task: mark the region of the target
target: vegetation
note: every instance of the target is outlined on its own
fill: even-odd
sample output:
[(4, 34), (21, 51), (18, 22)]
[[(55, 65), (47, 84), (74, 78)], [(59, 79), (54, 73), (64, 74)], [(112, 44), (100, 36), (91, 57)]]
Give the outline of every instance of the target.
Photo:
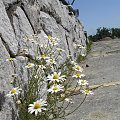
[(86, 50), (87, 48), (87, 53), (89, 53), (91, 49), (93, 42), (90, 38), (89, 40), (89, 44), (88, 42), (87, 46)]
[[(28, 81), (25, 83), (17, 79), (18, 75), (16, 74), (12, 75), (13, 79), (10, 83), (14, 86), (13, 87), (6, 96), (7, 97), (12, 97), (14, 101), (17, 110), (16, 110), (18, 117), (19, 115), (20, 120), (59, 120), (66, 119), (66, 117), (74, 112), (82, 105), (86, 98), (86, 96), (94, 93), (89, 89), (89, 85), (88, 81), (84, 80), (83, 68), (81, 67), (69, 57), (67, 58), (65, 62), (61, 63), (60, 62), (61, 58), (62, 59), (65, 52), (66, 51), (61, 48), (59, 48), (60, 43), (61, 43), (59, 39), (58, 38), (54, 38), (50, 36), (45, 36), (44, 39), (45, 44), (40, 44), (36, 41), (39, 41), (39, 37), (37, 35), (33, 35), (25, 38), (25, 41), (31, 43), (36, 46), (36, 54), (35, 58), (29, 60), (25, 67), (25, 68), (28, 72)], [(72, 99), (73, 95), (74, 95), (77, 88), (79, 88), (80, 93), (82, 93), (86, 95), (82, 96), (80, 95), (80, 102), (77, 106), (70, 110), (71, 106), (74, 102)], [(76, 47), (80, 49), (84, 49), (87, 48), (77, 43)], [(14, 58), (9, 58), (5, 61), (8, 62), (8, 61), (12, 63), (14, 62)], [(86, 56), (83, 53), (82, 56)], [(69, 56), (71, 55), (66, 55)], [(72, 87), (72, 92), (71, 90)]]
[(114, 39), (114, 38), (118, 37), (116, 38), (120, 38), (120, 28), (108, 28), (102, 27), (104, 28), (99, 27), (97, 30), (96, 34), (94, 35), (90, 35), (89, 38), (90, 39), (95, 42), (96, 41), (98, 41), (106, 37), (110, 37)]
[[(93, 42), (90, 38), (89, 40), (89, 43), (87, 44), (85, 50), (86, 48), (86, 54), (88, 54), (90, 52), (92, 44), (93, 44)], [(76, 62), (79, 63), (85, 60), (86, 59), (86, 55), (82, 54), (78, 55)]]
[(78, 55), (76, 62), (79, 63), (82, 61), (84, 61), (86, 57), (81, 55), (82, 54)]

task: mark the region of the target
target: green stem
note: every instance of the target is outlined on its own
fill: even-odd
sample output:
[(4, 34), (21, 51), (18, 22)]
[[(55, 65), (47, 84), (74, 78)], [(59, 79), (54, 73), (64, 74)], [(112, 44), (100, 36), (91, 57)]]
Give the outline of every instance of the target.
[(75, 109), (64, 116), (60, 117), (61, 118), (65, 117), (71, 114), (77, 110), (84, 102), (86, 98), (87, 95), (86, 94), (83, 100)]

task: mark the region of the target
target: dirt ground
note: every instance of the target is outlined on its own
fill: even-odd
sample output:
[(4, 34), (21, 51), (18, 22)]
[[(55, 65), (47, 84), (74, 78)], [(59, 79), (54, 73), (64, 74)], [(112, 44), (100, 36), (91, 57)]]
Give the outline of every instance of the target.
[[(94, 90), (94, 95), (88, 95), (86, 99), (82, 106), (73, 114), (68, 117), (67, 120), (120, 120), (120, 84), (116, 84), (119, 83), (120, 83), (120, 39), (113, 39), (115, 40), (111, 40), (95, 42), (94, 41), (91, 52), (88, 54), (86, 60), (81, 63), (81, 66), (83, 66), (85, 75), (86, 75), (86, 80), (88, 80), (90, 85), (92, 85), (106, 84), (106, 86), (98, 88)], [(71, 109), (78, 105), (83, 98), (83, 96), (79, 95), (73, 97), (75, 98), (73, 99), (75, 104), (72, 104), (70, 108)], [(87, 64), (87, 68), (86, 66)]]

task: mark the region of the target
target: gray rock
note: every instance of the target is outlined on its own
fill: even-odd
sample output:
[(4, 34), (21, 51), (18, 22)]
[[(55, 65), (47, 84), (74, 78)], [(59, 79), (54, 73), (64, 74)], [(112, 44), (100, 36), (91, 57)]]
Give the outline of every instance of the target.
[[(38, 33), (42, 30), (48, 35), (56, 36), (57, 37), (65, 42), (69, 48), (69, 53), (72, 53), (72, 57), (75, 53), (76, 55), (77, 56), (72, 58), (76, 58), (80, 53), (78, 52), (76, 53), (76, 51), (78, 51), (73, 48), (73, 41), (77, 41), (77, 44), (81, 44), (85, 46), (86, 46), (86, 39), (84, 34), (83, 27), (79, 20), (73, 15), (73, 16), (68, 15), (69, 12), (68, 7), (67, 5), (63, 5), (59, 0), (53, 1), (55, 2), (45, 0), (41, 0), (36, 3), (37, 2), (24, 2), (24, 7), (23, 5), (24, 10), (28, 16), (28, 17), (30, 21), (33, 26), (35, 32)], [(61, 32), (61, 27), (63, 28)], [(67, 44), (67, 38), (68, 40), (69, 38), (68, 42)], [(64, 33), (62, 36), (61, 33)], [(69, 44), (70, 42), (70, 46), (68, 46)], [(65, 46), (64, 46), (65, 48), (67, 47)], [(33, 3), (35, 4), (32, 4)]]
[(27, 82), (28, 80), (28, 72), (26, 68), (25, 67), (27, 63), (28, 60), (27, 57), (19, 56), (18, 55), (14, 61), (15, 68), (14, 69), (15, 74), (19, 75), (17, 76), (17, 80), (19, 80), (21, 84), (23, 84)]
[(19, 50), (23, 49), (28, 48), (29, 54), (33, 56), (35, 55), (34, 50), (35, 52), (34, 47), (35, 47), (32, 43), (28, 42), (27, 42), (23, 39), (27, 36), (29, 36), (33, 34), (34, 33), (32, 28), (24, 12), (21, 8), (17, 6), (16, 10), (13, 15), (13, 24), (14, 30), (16, 37), (17, 40), (19, 45)]
[[(23, 54), (23, 49), (28, 49), (28, 54), (33, 57), (37, 56), (36, 55), (35, 51), (36, 45), (32, 43), (24, 41), (23, 37), (28, 36), (34, 34), (38, 34), (39, 38), (37, 42), (41, 44), (45, 43), (44, 38), (44, 36), (49, 35), (59, 38), (61, 41), (59, 45), (59, 47), (63, 48), (65, 51), (62, 56), (62, 59), (60, 59), (60, 63), (61, 63), (66, 60), (67, 56), (71, 54), (73, 59), (76, 59), (79, 54), (80, 54), (81, 50), (75, 49), (73, 45), (74, 43), (81, 44), (85, 46), (86, 46), (86, 39), (84, 35), (83, 27), (79, 20), (78, 20), (74, 14), (73, 15), (69, 15), (70, 9), (69, 7), (59, 0), (55, 0), (54, 2), (51, 0), (38, 0), (40, 1), (32, 0), (0, 0), (0, 54), (0, 58), (2, 58), (2, 60), (0, 60), (0, 90), (1, 90), (0, 94), (2, 98), (0, 102), (3, 104), (0, 104), (1, 109), (0, 110), (0, 120), (12, 120), (16, 119), (16, 114), (14, 110), (14, 106), (11, 99), (5, 99), (4, 101), (4, 92), (6, 95), (11, 88), (10, 82), (12, 79), (11, 75), (15, 73), (19, 74), (18, 75), (18, 80), (23, 82), (23, 85), (28, 79), (27, 72), (28, 72), (24, 67), (29, 59)], [(11, 57), (15, 59), (11, 63), (10, 61), (6, 62), (6, 59)], [(42, 89), (44, 90), (42, 91), (46, 91), (46, 85), (45, 83)], [(73, 12), (73, 8), (71, 8), (72, 10)]]
[(11, 25), (10, 21), (8, 17), (3, 3), (2, 0), (0, 0), (0, 32), (2, 39), (3, 42), (10, 53), (10, 54), (15, 55), (17, 53), (18, 49), (18, 43), (16, 39), (15, 38), (14, 32)]
[(2, 58), (2, 60), (0, 60), (0, 120), (12, 120), (12, 116), (11, 112), (13, 107), (13, 105), (11, 101), (11, 99), (6, 98), (6, 95), (12, 87), (10, 83), (12, 79), (12, 77), (11, 77), (14, 72), (13, 64), (14, 66), (13, 62), (7, 61), (5, 60), (8, 58), (10, 58), (10, 56), (8, 52), (2, 42), (1, 37), (0, 40), (0, 58)]

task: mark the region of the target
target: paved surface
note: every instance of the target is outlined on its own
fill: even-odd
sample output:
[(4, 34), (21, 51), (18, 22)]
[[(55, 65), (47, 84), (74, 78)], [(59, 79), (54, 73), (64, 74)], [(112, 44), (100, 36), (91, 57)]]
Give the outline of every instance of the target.
[[(87, 80), (89, 81), (90, 85), (106, 83), (115, 82), (120, 82), (120, 39), (116, 39), (114, 40), (104, 41), (96, 42), (93, 44), (92, 49), (87, 58), (82, 64), (83, 68), (85, 69), (86, 79)], [(120, 85), (113, 85), (115, 86), (110, 86), (96, 89), (95, 91), (94, 89), (94, 95), (87, 96), (86, 100), (83, 104), (79, 110), (78, 110), (67, 119), (68, 120), (120, 120)], [(76, 104), (73, 104), (71, 108), (71, 109), (76, 105), (80, 103), (80, 102), (83, 98), (83, 96), (79, 95), (81, 96), (75, 96), (74, 100)], [(86, 64), (90, 66), (86, 68)]]

